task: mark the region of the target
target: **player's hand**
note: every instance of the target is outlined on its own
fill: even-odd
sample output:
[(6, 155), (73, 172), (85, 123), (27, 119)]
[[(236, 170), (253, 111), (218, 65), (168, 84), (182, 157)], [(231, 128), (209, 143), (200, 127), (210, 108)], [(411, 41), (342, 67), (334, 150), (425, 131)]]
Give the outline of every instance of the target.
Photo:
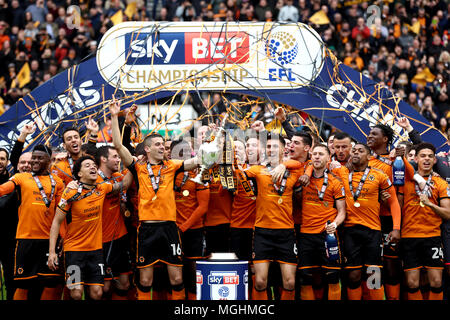
[(89, 117), (88, 121), (86, 123), (86, 129), (90, 131), (90, 133), (96, 135), (98, 133), (99, 129), (98, 123), (91, 117)]
[(329, 224), (327, 222), (325, 225), (325, 229), (328, 234), (332, 234), (336, 232), (337, 225), (336, 222), (333, 222)]
[(274, 113), (274, 114), (276, 118), (277, 119), (281, 122), (282, 122), (286, 121), (287, 117), (286, 118), (286, 114), (283, 108), (281, 107), (277, 107)]
[(264, 123), (260, 120), (255, 121), (251, 126), (251, 129), (256, 130), (254, 131), (260, 132), (265, 130)]
[(398, 243), (400, 240), (400, 230), (395, 229), (391, 231), (388, 236), (388, 242), (393, 243)]
[(396, 158), (398, 156), (402, 157), (404, 156), (406, 152), (406, 148), (401, 146), (395, 148), (391, 151), (390, 156), (391, 160)]
[(304, 185), (304, 187), (308, 186), (310, 181), (310, 177), (309, 176), (305, 174), (305, 175), (300, 176), (298, 180), (303, 187)]
[(391, 197), (390, 193), (385, 190), (384, 190), (380, 192), (380, 198), (383, 203), (386, 203), (389, 198)]
[(283, 164), (279, 164), (279, 165), (270, 171), (269, 172), (269, 173), (272, 177), (272, 181), (275, 183), (281, 183), (283, 177), (286, 171), (286, 166)]
[(25, 134), (23, 135), (27, 136), (35, 131), (36, 127), (34, 123), (35, 122), (33, 122), (25, 124), (21, 131), (21, 134)]
[(49, 253), (48, 260), (48, 267), (53, 271), (57, 270), (59, 267), (58, 257), (56, 253)]
[(338, 161), (334, 160), (335, 161), (331, 161), (329, 165), (329, 170), (332, 171), (333, 169), (340, 168), (341, 166), (341, 165)]
[(78, 189), (79, 185), (77, 181), (73, 180), (67, 184), (67, 188), (71, 189), (73, 190)]
[(396, 119), (398, 120), (396, 121), (399, 126), (404, 129), (408, 132), (412, 131), (413, 127), (411, 125), (409, 121), (406, 117), (401, 117)]
[(113, 117), (117, 117), (120, 111), (120, 105), (121, 105), (120, 101), (116, 100), (114, 96), (113, 95), (113, 99), (109, 104), (109, 110), (112, 118)]
[(427, 206), (431, 206), (432, 204), (432, 202), (431, 202), (426, 194), (420, 194), (419, 199), (420, 197), (420, 200), (423, 204)]
[(136, 120), (136, 116), (135, 113), (137, 109), (137, 105), (135, 104), (133, 104), (128, 110), (127, 114), (126, 112), (125, 123), (126, 125), (130, 125), (132, 123)]

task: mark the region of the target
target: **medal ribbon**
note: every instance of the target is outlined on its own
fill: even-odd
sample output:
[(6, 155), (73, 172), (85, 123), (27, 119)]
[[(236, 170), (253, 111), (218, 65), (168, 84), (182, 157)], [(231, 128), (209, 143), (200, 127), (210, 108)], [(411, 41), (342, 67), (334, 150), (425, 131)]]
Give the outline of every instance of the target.
[[(287, 169), (284, 174), (279, 188), (276, 183), (273, 184), (274, 188), (280, 196), (282, 196), (285, 190), (286, 186), (287, 179), (289, 175), (289, 171)], [(268, 169), (270, 172), (271, 168), (269, 164), (267, 167), (267, 171)]]
[(38, 187), (44, 202), (47, 208), (49, 208), (50, 205), (54, 195), (56, 184), (56, 183), (52, 175), (50, 173), (49, 175), (51, 182), (51, 193), (49, 199), (47, 196), (44, 190), (43, 186), (38, 177), (33, 171), (32, 173), (31, 173)]
[(320, 192), (317, 187), (317, 186), (314, 185), (316, 188), (318, 192), (318, 197), (320, 201), (323, 201), (324, 195), (328, 185), (328, 178), (327, 169), (324, 171), (323, 182)]
[(372, 151), (371, 153), (373, 157), (377, 158), (376, 159), (381, 161), (388, 165), (392, 166), (393, 163), (394, 162), (384, 157), (382, 157), (374, 152)]
[(423, 190), (424, 191), (420, 191), (419, 187), (418, 186), (417, 182), (415, 182), (415, 190), (416, 194), (420, 197), (420, 195), (425, 194), (427, 194), (428, 197), (431, 197), (431, 193), (429, 191), (429, 187), (430, 187), (433, 174), (432, 172), (431, 172), (426, 183), (426, 185)]
[(68, 200), (68, 202), (77, 201), (81, 200), (88, 197), (89, 196), (93, 194), (96, 189), (96, 187), (95, 187), (85, 194), (81, 196), (83, 188), (82, 184), (80, 184), (77, 190), (77, 192), (73, 197)]
[(368, 175), (371, 168), (369, 167), (368, 166), (365, 170), (363, 175), (359, 183), (355, 194), (353, 191), (353, 187), (352, 183), (353, 171), (349, 173), (349, 178), (348, 176), (349, 182), (349, 187), (350, 191), (353, 196), (355, 202), (356, 202), (362, 190), (362, 188), (366, 180)]
[(159, 189), (159, 184), (161, 175), (161, 171), (163, 166), (163, 164), (160, 165), (160, 170), (159, 168), (158, 176), (155, 178), (153, 171), (151, 167), (151, 165), (148, 161), (147, 166), (147, 167), (149, 175), (152, 185), (152, 187), (156, 196), (156, 194)]
[(181, 192), (181, 190), (184, 185), (187, 181), (189, 177), (189, 172), (185, 171), (184, 174), (183, 179), (180, 185), (181, 186), (177, 186), (174, 182), (174, 190), (177, 192)]

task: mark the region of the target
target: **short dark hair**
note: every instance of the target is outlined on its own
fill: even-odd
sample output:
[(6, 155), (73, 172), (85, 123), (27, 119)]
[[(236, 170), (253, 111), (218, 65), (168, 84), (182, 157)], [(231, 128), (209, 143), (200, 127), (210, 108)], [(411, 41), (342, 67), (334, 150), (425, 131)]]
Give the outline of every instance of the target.
[(70, 131), (74, 131), (78, 133), (81, 137), (80, 131), (76, 128), (72, 127), (69, 127), (65, 129), (62, 134), (62, 138), (63, 142), (65, 142), (64, 139), (65, 134)]
[(312, 145), (313, 139), (310, 133), (303, 131), (299, 131), (301, 132), (297, 132), (292, 136), (296, 136), (301, 138), (303, 143), (311, 147)]
[(356, 147), (356, 145), (362, 145), (370, 155), (371, 151), (370, 147), (366, 144), (361, 142), (358, 142), (353, 146)]
[(6, 153), (6, 157), (8, 161), (9, 159), (9, 152), (4, 148), (0, 148), (0, 152), (5, 152)]
[(98, 167), (99, 166), (100, 166), (101, 161), (101, 157), (103, 157), (108, 158), (110, 149), (111, 150), (115, 150), (115, 148), (109, 145), (105, 145), (98, 148), (97, 149), (95, 155), (95, 161)]
[(352, 141), (352, 137), (348, 134), (345, 132), (339, 132), (334, 135), (334, 140), (342, 140), (348, 138), (349, 138), (351, 142)]
[(393, 129), (388, 126), (382, 124), (378, 124), (373, 127), (373, 128), (377, 128), (381, 130), (384, 136), (388, 138), (387, 146), (388, 145), (389, 147), (392, 143), (394, 135), (394, 133)]
[(421, 150), (425, 149), (429, 149), (432, 150), (434, 154), (436, 153), (436, 149), (434, 145), (430, 143), (426, 142), (421, 142), (423, 143), (418, 144), (415, 149), (416, 151), (416, 156)]
[(35, 146), (34, 147), (32, 151), (32, 152), (36, 151), (40, 151), (45, 153), (51, 158), (53, 152), (51, 148), (43, 144), (40, 144)]
[(85, 154), (89, 155), (95, 158), (97, 151), (97, 147), (92, 143), (83, 143), (81, 147), (81, 151)]
[(280, 135), (276, 133), (270, 132), (267, 135), (267, 141), (272, 140), (277, 140), (282, 143), (282, 144), (284, 147), (286, 143), (284, 138)]
[(164, 140), (162, 141), (165, 141), (162, 135), (161, 135), (157, 133), (152, 133), (150, 134), (145, 137), (143, 142), (144, 146), (149, 145), (148, 143), (152, 144), (150, 143), (152, 142), (147, 142), (150, 141), (155, 138), (160, 138)]
[(78, 173), (80, 172), (82, 163), (86, 160), (91, 160), (95, 162), (95, 160), (92, 156), (86, 155), (84, 155), (77, 160), (75, 161), (72, 172), (73, 177), (75, 180), (79, 180)]

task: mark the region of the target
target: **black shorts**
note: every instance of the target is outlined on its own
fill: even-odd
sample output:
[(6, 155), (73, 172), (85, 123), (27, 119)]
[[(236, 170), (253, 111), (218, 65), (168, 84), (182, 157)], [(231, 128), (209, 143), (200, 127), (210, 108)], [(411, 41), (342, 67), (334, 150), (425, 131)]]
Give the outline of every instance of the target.
[(178, 229), (175, 222), (171, 221), (164, 221), (166, 222), (148, 223), (141, 223), (138, 229), (137, 262), (137, 268), (145, 268), (159, 262), (182, 267), (182, 251), (181, 242)]
[(122, 237), (109, 242), (103, 243), (103, 253), (105, 268), (105, 275), (104, 280), (109, 280), (116, 279), (122, 274), (131, 274), (131, 265), (129, 249), (129, 242), (128, 235), (125, 235)]
[(450, 265), (450, 220), (445, 220), (441, 225), (441, 235), (443, 248), (444, 260), (444, 264), (446, 265)]
[(105, 270), (103, 254), (103, 249), (91, 251), (68, 251), (64, 252), (64, 256), (66, 271), (66, 284), (69, 289), (77, 285), (98, 285), (103, 286), (104, 282)]
[(289, 264), (297, 265), (297, 250), (295, 233), (294, 229), (272, 229), (255, 227), (253, 239), (253, 261), (254, 263), (270, 261), (276, 261)]
[(48, 267), (49, 240), (45, 239), (17, 239), (16, 244), (14, 270), (14, 280), (25, 280), (46, 277), (61, 277), (62, 281), (62, 275), (58, 270), (54, 271), (50, 270)]
[(325, 233), (316, 234), (300, 233), (299, 238), (298, 257), (299, 255), (299, 269), (315, 268), (322, 267), (320, 268), (340, 270), (340, 261), (334, 261), (330, 262), (327, 257), (326, 253), (325, 244)]
[(355, 226), (345, 227), (343, 231), (343, 251), (345, 259), (345, 268), (360, 268), (364, 266), (377, 266), (382, 267), (382, 235), (381, 231), (374, 230), (361, 225), (353, 225)]
[(214, 252), (229, 252), (230, 230), (230, 224), (222, 224), (215, 226), (205, 226), (205, 232), (206, 248), (207, 256)]
[(428, 238), (402, 238), (400, 242), (400, 252), (403, 262), (403, 267), (405, 271), (422, 267), (429, 268), (443, 268), (444, 265), (443, 260), (443, 254), (441, 237), (432, 237)]
[(392, 216), (380, 216), (381, 227), (383, 239), (383, 256), (386, 258), (394, 258), (394, 259), (399, 257), (398, 252), (398, 245), (395, 243), (387, 242), (387, 241), (389, 234), (393, 229), (393, 223)]
[(235, 253), (240, 260), (246, 261), (250, 261), (252, 257), (252, 250), (253, 228), (230, 228), (230, 251)]
[(184, 258), (189, 259), (202, 259), (204, 255), (204, 241), (205, 237), (203, 228), (199, 228), (195, 229), (189, 229), (182, 233), (181, 232), (181, 237), (182, 249), (184, 256)]

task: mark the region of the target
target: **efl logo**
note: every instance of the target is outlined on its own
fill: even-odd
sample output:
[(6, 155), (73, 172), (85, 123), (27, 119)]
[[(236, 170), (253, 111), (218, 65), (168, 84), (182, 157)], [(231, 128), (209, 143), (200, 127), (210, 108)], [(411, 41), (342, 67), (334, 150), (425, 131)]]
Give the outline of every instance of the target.
[(172, 33), (166, 32), (162, 33), (142, 33), (137, 32), (125, 34), (125, 47), (128, 48), (125, 53), (126, 65), (145, 65), (184, 64), (208, 64), (217, 63), (222, 64), (245, 63), (249, 62), (249, 42), (248, 35), (242, 32), (210, 33), (190, 32), (192, 33)]

